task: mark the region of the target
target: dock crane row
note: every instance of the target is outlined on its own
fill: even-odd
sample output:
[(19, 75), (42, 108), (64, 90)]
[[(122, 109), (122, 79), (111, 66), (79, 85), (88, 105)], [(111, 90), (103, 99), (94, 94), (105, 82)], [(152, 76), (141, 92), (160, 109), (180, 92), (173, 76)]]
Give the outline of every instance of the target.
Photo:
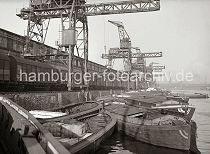
[[(30, 51), (30, 40), (35, 38), (38, 41), (44, 44), (47, 34), (51, 18), (52, 19), (61, 19), (62, 31), (61, 29), (62, 40), (59, 47), (66, 49), (64, 50), (69, 54), (68, 61), (69, 73), (73, 73), (72, 64), (74, 54), (74, 50), (76, 47), (77, 55), (84, 58), (83, 72), (87, 73), (88, 51), (88, 22), (87, 17), (90, 16), (104, 15), (117, 14), (131, 13), (144, 12), (156, 11), (160, 10), (160, 0), (132, 0), (113, 2), (107, 2), (105, 3), (101, 2), (97, 4), (89, 4), (84, 0), (30, 0), (29, 7), (27, 8), (22, 8), (20, 12), (16, 15), (24, 20), (28, 21), (25, 51), (23, 54), (27, 55)], [(69, 76), (68, 85), (68, 89), (71, 90), (72, 84), (71, 76)], [(88, 82), (84, 82), (84, 86), (88, 86)]]
[[(162, 52), (156, 52), (142, 53), (138, 47), (132, 47), (130, 37), (124, 27), (123, 23), (119, 21), (109, 21), (111, 20), (107, 21), (118, 27), (118, 30), (120, 42), (120, 47), (118, 48), (110, 48), (108, 54), (102, 54), (102, 58), (104, 59), (108, 59), (108, 63), (107, 67), (112, 67), (113, 65), (113, 60), (116, 59), (124, 59), (124, 63), (125, 71), (130, 73), (130, 74), (134, 71), (138, 71), (144, 73), (151, 73), (152, 75), (153, 70), (156, 71), (162, 71), (162, 69), (165, 69), (165, 66), (155, 66), (153, 67), (154, 62), (152, 63), (147, 67), (145, 58), (151, 58), (162, 57)], [(145, 81), (146, 82), (144, 78), (141, 79), (144, 81), (140, 84), (148, 85), (144, 83)], [(130, 89), (130, 84), (128, 80), (128, 89)], [(134, 63), (132, 60), (134, 57), (136, 60)], [(138, 83), (136, 83), (136, 88), (138, 88)], [(150, 77), (153, 82), (153, 78), (151, 75)], [(134, 52), (131, 50), (133, 49), (137, 50)]]

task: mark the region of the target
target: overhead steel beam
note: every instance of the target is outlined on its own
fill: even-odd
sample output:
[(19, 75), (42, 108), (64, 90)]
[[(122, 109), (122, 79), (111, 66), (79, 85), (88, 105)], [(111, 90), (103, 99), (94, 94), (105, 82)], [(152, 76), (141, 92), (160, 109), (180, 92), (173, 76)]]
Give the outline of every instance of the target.
[(90, 4), (86, 4), (85, 7), (86, 12), (85, 13), (87, 16), (98, 15), (117, 14), (128, 13), (144, 12), (155, 11), (160, 10), (160, 1), (158, 0), (132, 0), (130, 1), (124, 1), (107, 3), (95, 4), (94, 5)]
[[(130, 13), (145, 12), (156, 11), (160, 10), (160, 1), (158, 0), (131, 0), (129, 1), (112, 2), (106, 3), (92, 4), (76, 5), (75, 8), (79, 11), (75, 13), (79, 16), (94, 16), (98, 15), (119, 14)], [(25, 20), (28, 20), (30, 12), (32, 11), (33, 13), (30, 17), (36, 19), (36, 16), (43, 19), (55, 18), (59, 18), (62, 13), (63, 17), (68, 16), (68, 12), (66, 12), (66, 9), (69, 9), (73, 6), (69, 5), (57, 5), (53, 6), (49, 4), (45, 4), (47, 5), (40, 5), (32, 6), (32, 8), (24, 8), (16, 15), (18, 16)]]
[(155, 70), (160, 70), (165, 69), (165, 66), (152, 66), (152, 69)]
[(151, 58), (158, 57), (162, 57), (162, 52), (151, 52), (149, 53), (132, 53), (132, 58)]
[[(131, 54), (131, 58), (151, 58), (158, 57), (162, 57), (162, 52), (154, 52), (150, 53), (133, 53)], [(104, 59), (108, 59), (110, 58), (115, 59), (124, 58), (128, 58), (128, 53), (116, 53), (112, 54), (102, 54), (102, 58)]]

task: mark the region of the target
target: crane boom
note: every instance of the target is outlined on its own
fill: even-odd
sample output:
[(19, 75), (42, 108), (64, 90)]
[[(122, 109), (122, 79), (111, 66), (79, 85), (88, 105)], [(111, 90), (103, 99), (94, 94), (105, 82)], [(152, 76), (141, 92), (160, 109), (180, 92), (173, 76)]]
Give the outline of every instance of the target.
[(144, 12), (155, 11), (160, 10), (160, 1), (158, 0), (132, 0), (128, 1), (124, 1), (107, 3), (102, 3), (93, 5), (91, 4), (86, 4), (85, 7), (86, 12), (85, 10), (87, 16), (98, 15), (115, 14), (129, 13)]
[[(151, 58), (158, 57), (162, 57), (162, 52), (153, 52), (151, 53), (131, 53), (131, 58)], [(107, 54), (102, 54), (102, 58), (105, 59), (111, 59), (109, 58), (113, 59), (128, 58), (128, 53), (126, 52), (122, 53), (124, 52), (119, 52), (121, 53), (117, 53), (109, 54), (111, 53)]]
[[(77, 15), (80, 16), (84, 16), (82, 15), (89, 16), (103, 15), (114, 14), (135, 13), (140, 12), (145, 12), (156, 11), (160, 10), (160, 1), (158, 0), (131, 0), (129, 1), (112, 2), (93, 4), (79, 4), (75, 5), (75, 7), (77, 11)], [(55, 18), (60, 18), (62, 13), (63, 17), (67, 17), (69, 14), (66, 10), (66, 9), (70, 9), (72, 7), (71, 4), (67, 5), (58, 5), (60, 4), (55, 5), (51, 5), (44, 3), (45, 4), (36, 5), (32, 5), (32, 9), (30, 8), (25, 8), (21, 9), (20, 13), (16, 15), (22, 18), (22, 19), (27, 20), (29, 19), (29, 15), (31, 11), (33, 12), (32, 16), (30, 18), (37, 16), (41, 17), (42, 19)]]
[(119, 21), (111, 21), (109, 20), (107, 21), (118, 27), (119, 34), (120, 44), (120, 49), (129, 49), (128, 51), (132, 50), (130, 49), (131, 47), (131, 41), (129, 36), (127, 32), (124, 27), (123, 23)]

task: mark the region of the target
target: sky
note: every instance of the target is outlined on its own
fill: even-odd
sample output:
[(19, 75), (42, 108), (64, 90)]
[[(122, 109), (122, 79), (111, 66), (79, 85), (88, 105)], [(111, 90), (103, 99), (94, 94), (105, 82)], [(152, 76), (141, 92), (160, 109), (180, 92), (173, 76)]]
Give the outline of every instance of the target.
[[(98, 63), (105, 64), (105, 60), (101, 59), (101, 54), (104, 53), (104, 46), (106, 46), (107, 50), (112, 47), (119, 47), (119, 40), (117, 27), (107, 22), (109, 20), (118, 21), (122, 21), (131, 39), (133, 47), (139, 47), (142, 52), (156, 52), (163, 51), (163, 57), (159, 58), (147, 59), (147, 65), (151, 62), (157, 62), (167, 67), (163, 72), (176, 74), (177, 72), (184, 71), (183, 73), (192, 72), (194, 76), (194, 81), (198, 83), (202, 83), (206, 81), (210, 84), (210, 17), (210, 0), (161, 0), (161, 7), (160, 11), (139, 13), (132, 14), (112, 15), (88, 17), (89, 35), (89, 58), (90, 60)], [(27, 6), (29, 0), (1, 0), (0, 5), (0, 27), (7, 30), (23, 35), (25, 34), (27, 22), (20, 19), (15, 14), (22, 8)], [(52, 46), (55, 46), (55, 41), (58, 40), (58, 33), (60, 25), (60, 20), (53, 20), (50, 24), (49, 31), (47, 36), (46, 43)], [(119, 69), (123, 69), (122, 61), (116, 60), (114, 68)], [(97, 2), (116, 1), (118, 0), (87, 0), (87, 2), (92, 3)]]

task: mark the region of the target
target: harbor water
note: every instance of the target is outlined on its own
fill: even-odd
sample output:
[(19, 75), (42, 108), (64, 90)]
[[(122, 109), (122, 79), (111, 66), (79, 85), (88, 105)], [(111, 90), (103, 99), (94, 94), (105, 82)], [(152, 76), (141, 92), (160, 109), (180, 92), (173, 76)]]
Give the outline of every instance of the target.
[[(136, 141), (132, 138), (121, 133), (115, 132), (113, 136), (112, 136), (104, 142), (103, 143), (97, 153), (98, 154), (185, 154), (186, 152), (164, 148), (154, 146), (143, 143)], [(196, 110), (194, 114), (193, 119), (197, 124), (197, 144), (198, 148), (202, 154), (210, 154), (210, 98), (206, 99), (191, 99), (189, 100), (189, 104), (191, 104), (196, 107)], [(210, 97), (210, 91), (195, 91), (198, 92), (205, 93), (209, 95)], [(182, 91), (183, 93), (188, 92), (194, 93), (194, 91), (190, 91), (188, 90), (186, 91)]]
[[(194, 113), (193, 120), (195, 120), (196, 121), (198, 129), (197, 130), (197, 144), (198, 148), (201, 152), (203, 154), (210, 154), (210, 98), (206, 99), (190, 99), (190, 102), (188, 102), (196, 107), (195, 115)], [(207, 93), (210, 97), (210, 91), (199, 91), (202, 93)]]

